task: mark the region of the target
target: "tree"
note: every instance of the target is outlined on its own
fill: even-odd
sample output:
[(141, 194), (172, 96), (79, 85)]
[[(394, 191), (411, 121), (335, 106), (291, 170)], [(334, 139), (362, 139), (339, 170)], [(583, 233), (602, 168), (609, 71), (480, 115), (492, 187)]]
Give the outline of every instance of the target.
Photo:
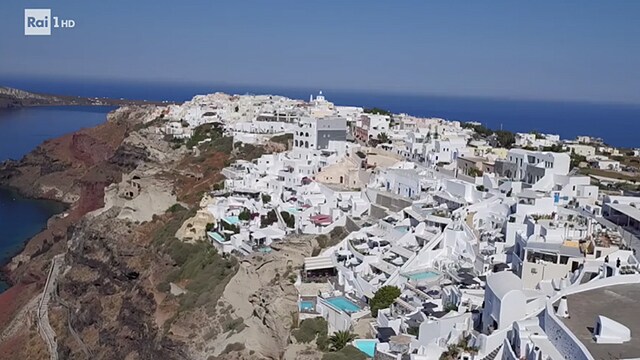
[(385, 133), (379, 133), (377, 136), (377, 141), (378, 139), (379, 143), (388, 143), (389, 141), (388, 135)]
[(371, 300), (369, 305), (370, 305), (372, 316), (377, 317), (378, 310), (387, 308), (400, 296), (401, 292), (399, 288), (395, 286), (383, 286), (376, 292), (374, 296)]
[(268, 226), (276, 222), (277, 222), (277, 216), (275, 210), (272, 210), (268, 212), (266, 216), (262, 216), (261, 219), (261, 227), (263, 228)]
[(512, 132), (504, 130), (499, 130), (495, 132), (497, 141), (500, 147), (507, 148), (511, 148), (515, 143), (515, 136)]
[(582, 155), (575, 154), (575, 152), (572, 152), (570, 155), (570, 165), (572, 168), (579, 167), (580, 163), (585, 162), (587, 161), (586, 157)]
[(270, 195), (266, 194), (262, 194), (261, 197), (263, 203), (265, 204), (270, 202), (272, 198), (271, 197)]
[(295, 228), (295, 217), (290, 214), (290, 213), (286, 211), (282, 211), (281, 214), (282, 217), (284, 221), (288, 228)]
[(336, 331), (329, 339), (330, 349), (333, 351), (339, 351), (343, 349), (348, 343), (352, 341), (356, 338), (355, 334), (348, 331)]
[(251, 219), (251, 212), (246, 208), (244, 208), (240, 214), (238, 216), (239, 219), (245, 221), (247, 221)]
[(375, 114), (391, 116), (392, 114), (390, 111), (376, 107), (372, 108), (366, 108), (364, 109), (364, 113)]

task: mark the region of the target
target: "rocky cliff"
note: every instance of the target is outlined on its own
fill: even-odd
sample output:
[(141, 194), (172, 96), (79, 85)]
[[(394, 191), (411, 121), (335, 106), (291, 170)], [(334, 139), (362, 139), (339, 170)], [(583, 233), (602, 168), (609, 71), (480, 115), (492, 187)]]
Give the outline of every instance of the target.
[[(309, 238), (293, 238), (273, 253), (241, 259), (220, 255), (204, 242), (179, 240), (176, 235), (188, 219), (194, 219), (202, 193), (222, 179), (219, 173), (232, 152), (222, 147), (233, 142), (223, 138), (194, 152), (165, 140), (156, 127), (150, 107), (126, 107), (110, 113), (105, 124), (46, 142), (20, 161), (8, 162), (0, 166), (0, 184), (13, 186), (26, 195), (63, 201), (71, 205), (66, 212), (51, 219), (46, 230), (31, 240), (23, 251), (7, 267), (14, 287), (0, 295), (0, 358), (47, 359), (53, 355), (60, 359), (267, 359), (300, 358), (296, 349), (291, 350), (289, 332), (297, 321), (296, 293), (293, 282), (304, 257), (312, 252)], [(48, 277), (55, 286), (47, 298), (48, 322), (55, 336), (43, 336), (40, 299)], [(55, 255), (60, 259), (59, 271), (49, 271)], [(303, 347), (298, 350), (310, 355), (312, 351)]]

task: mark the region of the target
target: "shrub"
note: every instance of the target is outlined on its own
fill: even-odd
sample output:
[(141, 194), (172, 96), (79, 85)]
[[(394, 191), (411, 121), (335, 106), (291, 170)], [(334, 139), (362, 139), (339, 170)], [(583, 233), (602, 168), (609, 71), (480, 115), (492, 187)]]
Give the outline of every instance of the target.
[(288, 212), (282, 210), (281, 215), (282, 216), (284, 221), (288, 228), (295, 228), (295, 217)]
[(180, 204), (176, 203), (177, 204), (172, 205), (167, 211), (171, 213), (177, 213), (182, 211), (186, 211), (187, 209)]
[(157, 285), (156, 289), (161, 292), (169, 292), (171, 287), (169, 283), (165, 281), (163, 281)]
[(369, 305), (370, 305), (372, 316), (377, 317), (378, 310), (387, 308), (400, 296), (401, 292), (399, 288), (394, 286), (383, 286), (376, 292), (374, 296), (371, 300)]
[(265, 204), (270, 202), (272, 198), (271, 197), (270, 195), (266, 194), (262, 194), (261, 197), (263, 203)]
[(299, 328), (293, 331), (292, 334), (297, 341), (301, 343), (308, 343), (316, 339), (320, 335), (327, 336), (327, 323), (325, 319), (321, 317), (316, 318), (306, 319), (300, 323)]
[(238, 317), (240, 318), (233, 319), (224, 323), (223, 326), (224, 331), (226, 332), (231, 331), (241, 332), (246, 326), (242, 317)]
[(232, 352), (239, 352), (245, 350), (245, 345), (242, 343), (232, 343), (227, 345), (221, 354), (222, 355), (224, 354), (228, 354)]
[(340, 350), (341, 351), (327, 353), (323, 355), (322, 360), (365, 360), (368, 358), (363, 353), (354, 347), (349, 345)]
[(279, 143), (284, 145), (287, 146), (289, 145), (289, 141), (293, 140), (293, 135), (292, 133), (288, 133), (288, 134), (279, 135), (275, 136), (270, 139), (271, 142)]
[(241, 213), (240, 213), (238, 217), (240, 220), (247, 221), (251, 219), (251, 212), (246, 208), (244, 208)]

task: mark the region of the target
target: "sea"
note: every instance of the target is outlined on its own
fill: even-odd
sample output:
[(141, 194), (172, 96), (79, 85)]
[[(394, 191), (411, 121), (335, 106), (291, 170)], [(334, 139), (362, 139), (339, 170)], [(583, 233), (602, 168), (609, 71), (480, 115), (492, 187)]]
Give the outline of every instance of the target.
[[(84, 128), (97, 125), (105, 121), (106, 115), (113, 107), (36, 107), (11, 110), (0, 110), (0, 162), (10, 159), (19, 159), (35, 148), (44, 141)], [(63, 204), (54, 201), (38, 200), (25, 198), (10, 189), (0, 188), (0, 265), (4, 265), (21, 250), (26, 241), (44, 229), (48, 219), (64, 210)], [(6, 290), (7, 286), (6, 282), (0, 281), (0, 292)]]
[[(191, 99), (194, 95), (212, 93), (218, 91), (234, 94), (274, 94), (305, 100), (321, 91), (326, 98), (338, 105), (344, 105), (383, 108), (393, 112), (425, 117), (438, 117), (450, 120), (467, 121), (477, 121), (494, 130), (501, 129), (517, 132), (536, 132), (558, 134), (564, 139), (572, 139), (579, 135), (587, 135), (603, 138), (606, 143), (614, 146), (631, 148), (640, 146), (640, 105), (565, 101), (544, 101), (403, 94), (374, 91), (349, 91), (338, 89), (321, 89), (250, 86), (186, 84), (181, 83), (57, 80), (0, 78), (0, 85), (13, 87), (33, 92), (90, 97), (124, 98), (141, 100), (182, 102)], [(0, 111), (0, 161), (20, 158), (46, 140), (103, 122), (110, 108), (84, 107), (39, 107), (14, 110)], [(59, 204), (35, 200), (25, 199), (10, 191), (2, 190), (0, 194), (0, 259), (6, 259), (15, 254), (26, 241), (41, 230), (50, 216), (60, 211)]]

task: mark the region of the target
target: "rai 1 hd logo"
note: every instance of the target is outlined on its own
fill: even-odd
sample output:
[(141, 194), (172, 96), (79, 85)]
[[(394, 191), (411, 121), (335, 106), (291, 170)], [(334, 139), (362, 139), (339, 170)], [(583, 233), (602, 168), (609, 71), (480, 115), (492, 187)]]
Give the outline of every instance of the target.
[(75, 21), (71, 19), (61, 19), (56, 16), (52, 16), (51, 9), (25, 9), (24, 16), (24, 35), (30, 36), (35, 35), (51, 35), (52, 29), (69, 29), (75, 27)]

